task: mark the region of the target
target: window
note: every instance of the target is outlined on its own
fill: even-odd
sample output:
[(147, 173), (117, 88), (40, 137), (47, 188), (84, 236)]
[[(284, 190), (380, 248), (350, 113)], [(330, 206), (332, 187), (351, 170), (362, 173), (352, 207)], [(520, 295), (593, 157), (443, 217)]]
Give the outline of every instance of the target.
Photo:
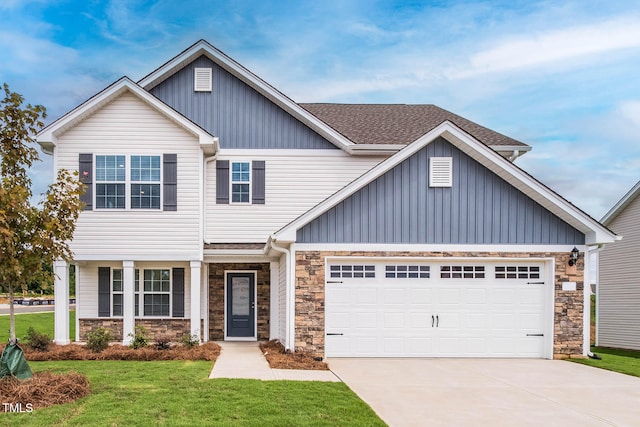
[(156, 269), (152, 270), (144, 270), (143, 275), (143, 284), (142, 288), (143, 294), (143, 312), (144, 316), (169, 316), (170, 312), (170, 299), (171, 295), (170, 270), (166, 269)]
[(131, 156), (131, 168), (130, 172), (131, 180), (131, 209), (160, 209), (160, 179), (161, 173), (160, 156)]
[(125, 156), (117, 155), (98, 155), (96, 158), (96, 207), (107, 209), (124, 209), (126, 201), (125, 197), (126, 177), (125, 170), (126, 172)]
[(250, 174), (251, 166), (249, 162), (234, 162), (230, 165), (232, 166), (231, 175), (231, 203), (250, 203)]
[(375, 265), (330, 265), (330, 278), (375, 278)]
[(430, 278), (430, 266), (420, 265), (387, 265), (385, 268), (385, 278)]
[(540, 266), (495, 266), (495, 279), (540, 279)]
[(429, 160), (429, 187), (452, 187), (452, 157), (431, 157)]
[(112, 269), (112, 316), (123, 316), (123, 290), (122, 269)]
[(450, 266), (441, 266), (440, 270), (441, 272), (441, 278), (452, 279), (460, 278), (471, 279), (478, 279), (485, 278), (485, 266), (470, 266), (452, 265)]

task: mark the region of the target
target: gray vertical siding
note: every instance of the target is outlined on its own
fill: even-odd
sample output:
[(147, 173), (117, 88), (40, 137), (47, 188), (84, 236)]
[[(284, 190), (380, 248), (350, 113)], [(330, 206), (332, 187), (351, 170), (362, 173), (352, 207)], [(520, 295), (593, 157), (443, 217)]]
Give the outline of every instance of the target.
[[(213, 135), (220, 137), (220, 143), (223, 148), (273, 149), (332, 149), (336, 147), (256, 91), (206, 57), (202, 56), (151, 90), (151, 93), (199, 125)], [(213, 69), (212, 92), (194, 92), (194, 71), (195, 67), (209, 67)]]
[[(439, 138), (400, 164), (297, 231), (297, 241), (303, 243), (412, 243), (435, 244), (584, 244), (584, 235), (563, 221), (489, 170), (450, 144), (444, 138)], [(429, 188), (428, 183), (429, 159), (433, 156), (453, 157), (453, 188)]]

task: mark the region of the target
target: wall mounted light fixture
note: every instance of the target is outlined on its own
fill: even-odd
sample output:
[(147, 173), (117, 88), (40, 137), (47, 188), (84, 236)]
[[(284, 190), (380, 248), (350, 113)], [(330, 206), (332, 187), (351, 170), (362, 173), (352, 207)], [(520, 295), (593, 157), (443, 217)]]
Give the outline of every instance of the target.
[(575, 246), (570, 253), (570, 258), (568, 262), (569, 266), (574, 266), (577, 262), (579, 258), (579, 251)]

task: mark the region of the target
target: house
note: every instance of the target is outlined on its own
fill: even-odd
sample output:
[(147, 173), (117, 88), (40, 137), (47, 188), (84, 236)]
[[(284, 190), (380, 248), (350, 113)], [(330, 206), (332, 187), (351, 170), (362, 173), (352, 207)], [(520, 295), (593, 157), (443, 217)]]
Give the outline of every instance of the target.
[[(155, 335), (169, 335), (173, 340), (190, 333), (204, 340), (279, 340), (289, 349), (329, 357), (353, 356), (374, 357), (526, 357), (545, 358), (579, 356), (588, 351), (588, 297), (583, 284), (588, 282), (585, 252), (616, 239), (613, 233), (512, 163), (531, 147), (432, 105), (380, 105), (298, 104), (202, 39), (139, 81), (122, 78), (42, 130), (36, 138), (44, 150), (53, 155), (55, 168), (78, 170), (88, 189), (71, 248), (76, 256), (77, 341), (99, 326), (110, 328), (123, 343), (130, 342), (135, 325), (143, 325)], [(56, 262), (56, 343), (69, 343), (67, 305), (68, 289), (67, 262)]]
[(599, 274), (596, 298), (597, 321), (596, 326), (596, 345), (608, 347), (640, 350), (640, 272), (638, 268), (640, 241), (640, 226), (638, 220), (640, 216), (640, 181), (619, 201), (612, 208), (600, 221), (611, 229), (624, 237), (620, 243), (606, 247), (598, 253), (599, 263)]

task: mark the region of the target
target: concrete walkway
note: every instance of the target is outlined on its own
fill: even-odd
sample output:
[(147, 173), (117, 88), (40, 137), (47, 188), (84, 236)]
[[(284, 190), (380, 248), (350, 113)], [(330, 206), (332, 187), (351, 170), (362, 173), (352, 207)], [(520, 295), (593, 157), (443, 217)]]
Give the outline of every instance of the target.
[(221, 348), (221, 353), (215, 363), (209, 378), (238, 378), (268, 380), (287, 380), (341, 382), (331, 371), (305, 370), (271, 369), (268, 363), (260, 350), (257, 342), (233, 342), (225, 341), (223, 342), (216, 342)]
[(640, 379), (567, 361), (523, 359), (353, 359), (329, 359), (331, 369), (390, 426), (478, 426), (559, 427), (576, 426), (585, 427), (640, 426)]

